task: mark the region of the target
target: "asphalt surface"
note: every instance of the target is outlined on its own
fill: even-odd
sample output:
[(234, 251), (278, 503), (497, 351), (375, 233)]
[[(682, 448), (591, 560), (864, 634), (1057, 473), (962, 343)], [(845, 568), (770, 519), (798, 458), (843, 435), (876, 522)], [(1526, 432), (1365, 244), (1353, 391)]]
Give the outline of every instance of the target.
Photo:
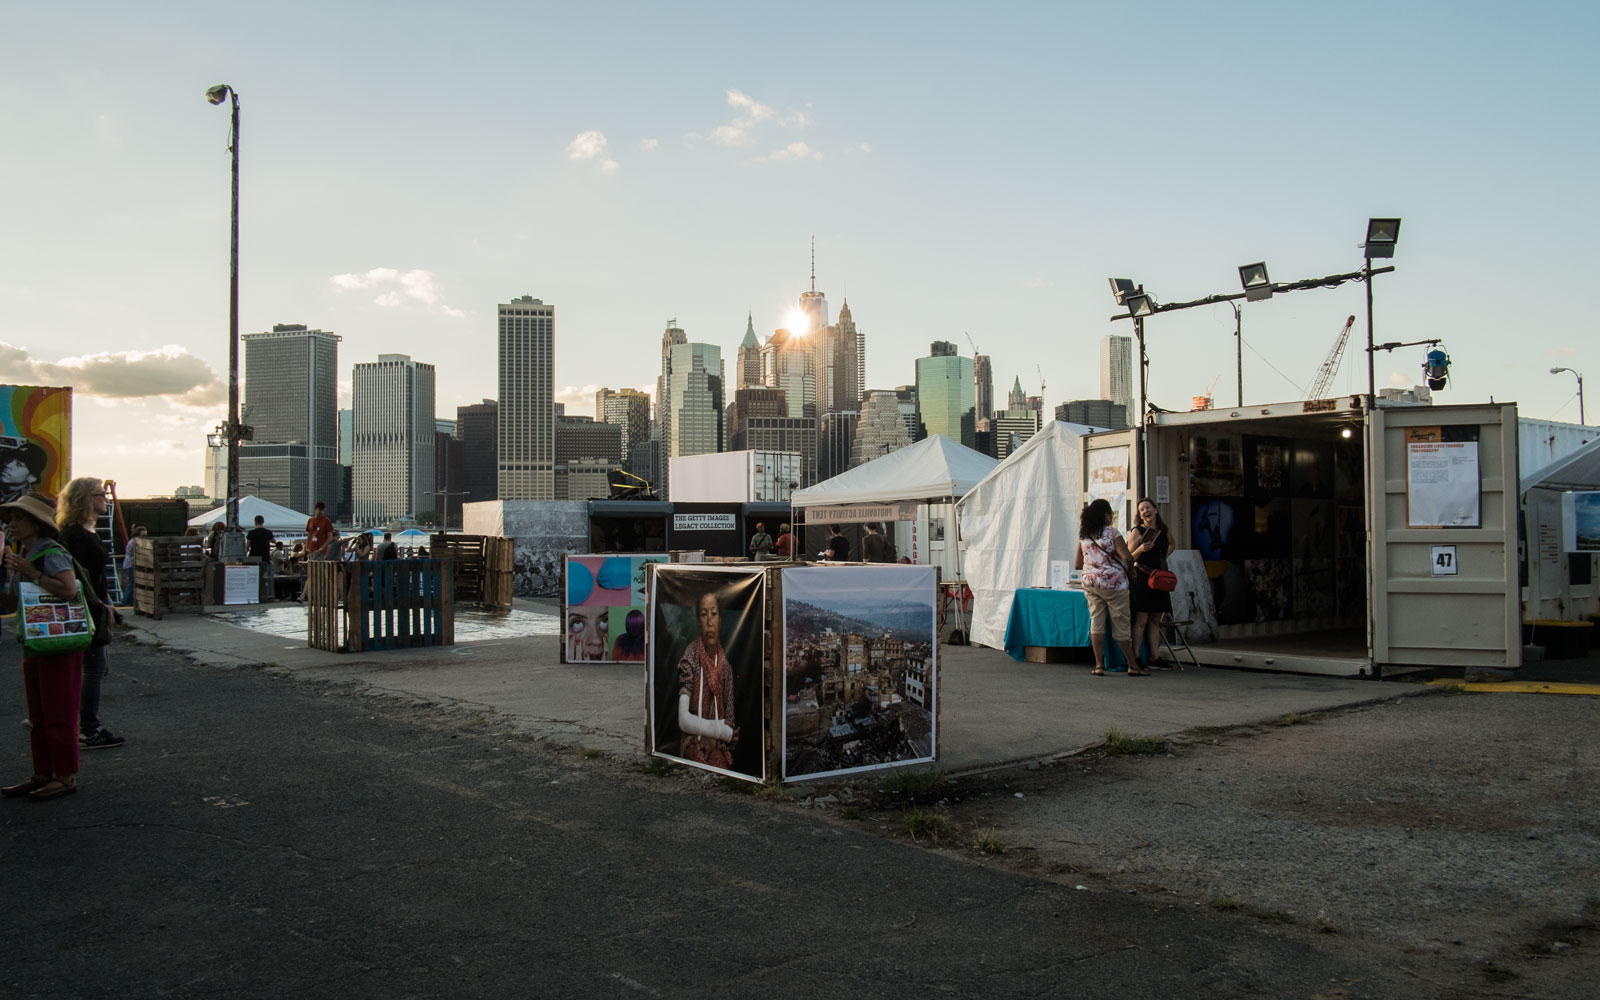
[[(117, 643), (102, 714), (129, 744), (84, 755), (80, 793), (51, 803), (0, 802), (0, 852), (5, 864), (0, 996), (21, 997), (293, 997), (658, 996), (886, 997), (944, 995), (1172, 998), (1419, 996), (1418, 984), (1361, 949), (1195, 906), (1017, 874), (873, 833), (792, 803), (762, 801), (694, 773), (647, 774), (634, 762), (549, 748), (474, 714), (251, 669), (206, 668), (158, 649)], [(23, 717), (15, 645), (0, 651), (0, 719)], [(28, 774), (26, 733), (14, 724), (0, 751), (6, 781)]]

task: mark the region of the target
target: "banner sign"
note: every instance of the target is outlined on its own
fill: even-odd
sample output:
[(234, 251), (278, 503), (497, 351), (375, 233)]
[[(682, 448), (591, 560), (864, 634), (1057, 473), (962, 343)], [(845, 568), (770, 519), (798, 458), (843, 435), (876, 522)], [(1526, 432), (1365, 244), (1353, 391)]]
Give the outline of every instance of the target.
[(862, 522), (915, 521), (917, 503), (913, 501), (890, 504), (865, 504), (818, 506), (805, 508), (806, 522), (813, 524), (829, 524)]
[(674, 531), (710, 531), (737, 530), (737, 515), (732, 513), (697, 513), (683, 514), (674, 514), (673, 527)]

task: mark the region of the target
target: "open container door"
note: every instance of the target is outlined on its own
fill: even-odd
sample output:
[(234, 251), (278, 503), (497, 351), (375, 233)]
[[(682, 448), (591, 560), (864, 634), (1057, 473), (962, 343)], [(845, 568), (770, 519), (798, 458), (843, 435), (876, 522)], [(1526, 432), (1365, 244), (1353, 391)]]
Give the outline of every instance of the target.
[(1521, 645), (1516, 526), (1518, 489), (1517, 422), (1515, 403), (1453, 406), (1378, 407), (1369, 414), (1367, 430), (1372, 473), (1367, 477), (1367, 508), (1375, 526), (1368, 536), (1368, 561), (1372, 580), (1370, 650), (1375, 673), (1389, 666), (1521, 666)]

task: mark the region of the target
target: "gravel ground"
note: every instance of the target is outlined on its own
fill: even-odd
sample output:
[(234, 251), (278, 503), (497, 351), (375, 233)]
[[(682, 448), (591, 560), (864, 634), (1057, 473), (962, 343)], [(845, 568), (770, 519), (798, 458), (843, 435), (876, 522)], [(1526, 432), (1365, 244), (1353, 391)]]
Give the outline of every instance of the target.
[[(1567, 980), (1577, 970), (1600, 971), (1600, 777), (1600, 699), (1541, 695), (1477, 695), (1415, 698), (1268, 727), (1191, 735), (1157, 756), (1082, 755), (960, 792), (952, 816), (968, 829), (985, 829), (1013, 848), (1002, 863), (1023, 869), (1155, 893), (1320, 932), (1350, 948), (1378, 945), (1400, 963), (1449, 972), (1469, 963), (1495, 980)], [(1563, 995), (1513, 988), (1506, 995)], [(1591, 979), (1572, 996), (1594, 996)]]

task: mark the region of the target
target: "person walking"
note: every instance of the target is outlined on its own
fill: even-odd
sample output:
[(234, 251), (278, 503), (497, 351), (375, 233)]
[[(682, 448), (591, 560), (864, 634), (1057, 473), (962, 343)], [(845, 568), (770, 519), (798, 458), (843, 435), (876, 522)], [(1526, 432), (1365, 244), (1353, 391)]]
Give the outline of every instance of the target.
[(1111, 525), (1112, 513), (1109, 502), (1102, 498), (1095, 500), (1085, 507), (1080, 518), (1079, 542), (1075, 555), (1075, 568), (1081, 570), (1084, 591), (1090, 614), (1090, 638), (1096, 662), (1093, 675), (1105, 675), (1107, 662), (1105, 646), (1107, 622), (1127, 664), (1129, 676), (1149, 676), (1150, 670), (1138, 666), (1130, 647), (1130, 619), (1128, 566), (1133, 561), (1127, 546)]
[(104, 610), (94, 616), (95, 628), (107, 631), (104, 640), (82, 651), (82, 679), (80, 688), (79, 747), (85, 750), (119, 747), (126, 741), (102, 726), (99, 716), (101, 690), (108, 671), (107, 648), (112, 622), (105, 575), (111, 556), (97, 532), (97, 523), (107, 510), (104, 482), (98, 478), (80, 477), (69, 482), (58, 499), (55, 518), (60, 542), (81, 568), (94, 595)]
[(1133, 633), (1141, 654), (1146, 646), (1149, 650), (1149, 658), (1139, 661), (1147, 667), (1158, 658), (1161, 637), (1160, 628), (1162, 616), (1172, 610), (1171, 593), (1156, 590), (1149, 586), (1149, 576), (1153, 571), (1166, 569), (1166, 561), (1175, 548), (1175, 542), (1154, 501), (1148, 497), (1139, 499), (1137, 510), (1138, 523), (1128, 535), (1127, 546), (1134, 562), (1134, 574), (1131, 580), (1130, 600), (1135, 619)]
[[(44, 801), (74, 793), (78, 788), (79, 742), (74, 736), (77, 729), (83, 673), (83, 652), (37, 653), (23, 649), (22, 664), (30, 731), (33, 773), (27, 780), (0, 789), (0, 796)], [(38, 492), (29, 492), (0, 506), (17, 549), (4, 552), (3, 561), (12, 579), (0, 598), (0, 611), (13, 612), (20, 604), (20, 583), (27, 581), (54, 597), (71, 601), (79, 595), (80, 585), (69, 555), (58, 541), (54, 499)]]

